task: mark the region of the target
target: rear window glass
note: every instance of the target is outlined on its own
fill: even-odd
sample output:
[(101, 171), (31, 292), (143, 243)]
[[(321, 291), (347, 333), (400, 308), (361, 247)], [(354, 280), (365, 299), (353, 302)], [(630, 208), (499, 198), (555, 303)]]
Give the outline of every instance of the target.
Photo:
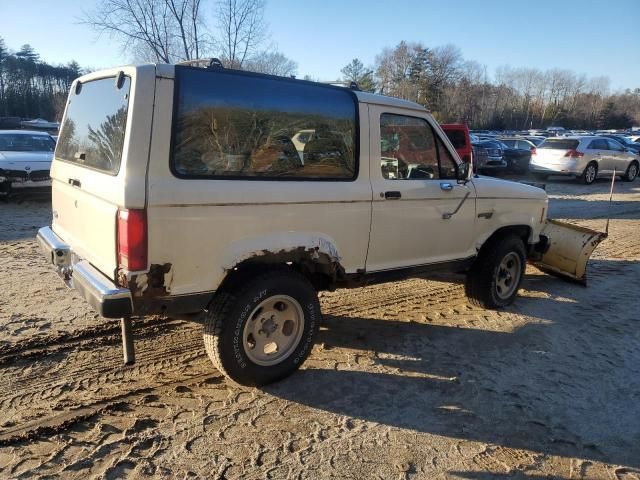
[(125, 76), (121, 89), (117, 89), (115, 76), (83, 83), (80, 90), (71, 92), (61, 133), (56, 148), (56, 158), (76, 163), (82, 166), (99, 170), (115, 175), (119, 171), (124, 143), (131, 79)]
[(48, 135), (15, 134), (7, 133), (0, 133), (0, 151), (21, 152), (54, 152), (55, 144), (54, 140)]
[(212, 72), (200, 69), (176, 67), (177, 92), (173, 139), (172, 169), (179, 177), (196, 178), (326, 179), (347, 180), (355, 178), (357, 172), (356, 123), (356, 102), (350, 91), (340, 88), (315, 85), (282, 79), (229, 72)]
[(574, 139), (547, 139), (536, 148), (543, 149), (553, 149), (568, 150), (577, 148), (579, 141)]
[(465, 148), (467, 146), (466, 137), (463, 131), (457, 130), (445, 130), (445, 133), (454, 147), (454, 148), (459, 149)]

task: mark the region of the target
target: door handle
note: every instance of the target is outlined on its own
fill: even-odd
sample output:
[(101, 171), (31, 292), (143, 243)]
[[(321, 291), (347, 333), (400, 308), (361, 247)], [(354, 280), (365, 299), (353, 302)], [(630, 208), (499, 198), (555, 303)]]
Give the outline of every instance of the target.
[(75, 187), (81, 188), (81, 184), (80, 180), (75, 179), (71, 178), (69, 178), (68, 181), (69, 184)]
[(450, 191), (454, 188), (452, 183), (448, 182), (441, 182), (440, 185), (441, 190), (446, 191)]
[(388, 191), (384, 193), (384, 198), (389, 200), (393, 200), (400, 199), (401, 197), (401, 192), (399, 191)]

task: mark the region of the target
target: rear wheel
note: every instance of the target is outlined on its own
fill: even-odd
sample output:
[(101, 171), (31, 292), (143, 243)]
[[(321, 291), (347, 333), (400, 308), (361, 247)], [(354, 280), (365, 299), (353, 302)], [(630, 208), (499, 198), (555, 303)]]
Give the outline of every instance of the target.
[(590, 162), (586, 167), (579, 179), (583, 183), (588, 185), (593, 184), (597, 177), (598, 168), (596, 162)]
[(623, 178), (625, 181), (630, 182), (634, 181), (638, 174), (639, 169), (638, 162), (634, 161), (632, 161), (628, 167), (626, 172)]
[(320, 306), (315, 290), (306, 278), (294, 270), (288, 268), (268, 271), (228, 291), (218, 293), (207, 313), (204, 332), (204, 340), (206, 351), (217, 368), (227, 377), (240, 385), (251, 386), (260, 386), (285, 378), (299, 368), (311, 351), (321, 320)]
[(514, 301), (523, 278), (526, 265), (526, 259), (523, 241), (515, 235), (510, 234), (496, 239), (483, 247), (478, 258), (467, 275), (465, 289), (468, 299), (472, 304), (486, 308), (499, 308), (507, 306)]

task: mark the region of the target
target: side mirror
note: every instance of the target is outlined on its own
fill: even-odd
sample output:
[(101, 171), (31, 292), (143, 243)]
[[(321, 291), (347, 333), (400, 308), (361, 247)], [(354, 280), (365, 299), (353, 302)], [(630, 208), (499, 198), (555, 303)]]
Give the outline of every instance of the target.
[(463, 162), (458, 165), (457, 176), (457, 180), (465, 182), (469, 180), (470, 173), (471, 169), (471, 164), (466, 162)]

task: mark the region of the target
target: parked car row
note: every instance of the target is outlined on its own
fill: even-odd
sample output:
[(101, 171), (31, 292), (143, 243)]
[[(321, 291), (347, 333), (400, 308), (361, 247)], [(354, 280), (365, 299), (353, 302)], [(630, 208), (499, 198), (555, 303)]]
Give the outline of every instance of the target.
[(550, 136), (500, 134), (496, 132), (478, 131), (465, 133), (466, 125), (446, 124), (442, 126), (461, 157), (465, 147), (470, 143), (472, 150), (473, 165), (476, 172), (486, 174), (495, 174), (502, 171), (520, 174), (530, 172), (539, 180), (545, 181), (550, 175), (572, 176), (587, 184), (591, 184), (600, 176), (621, 175), (625, 181), (633, 181), (640, 171), (640, 141), (640, 137), (624, 136), (618, 133), (603, 132), (589, 135), (558, 135)]
[(616, 140), (601, 136), (574, 136), (549, 138), (538, 147), (530, 162), (530, 169), (537, 178), (544, 180), (550, 175), (563, 175), (574, 176), (584, 183), (589, 184), (593, 183), (599, 175), (608, 175), (619, 174), (627, 181), (633, 181), (637, 177), (640, 167), (640, 158), (637, 153), (626, 148)]
[(51, 183), (49, 175), (56, 141), (48, 134), (40, 131), (18, 130), (0, 130), (0, 197), (6, 197), (15, 190), (49, 187)]

